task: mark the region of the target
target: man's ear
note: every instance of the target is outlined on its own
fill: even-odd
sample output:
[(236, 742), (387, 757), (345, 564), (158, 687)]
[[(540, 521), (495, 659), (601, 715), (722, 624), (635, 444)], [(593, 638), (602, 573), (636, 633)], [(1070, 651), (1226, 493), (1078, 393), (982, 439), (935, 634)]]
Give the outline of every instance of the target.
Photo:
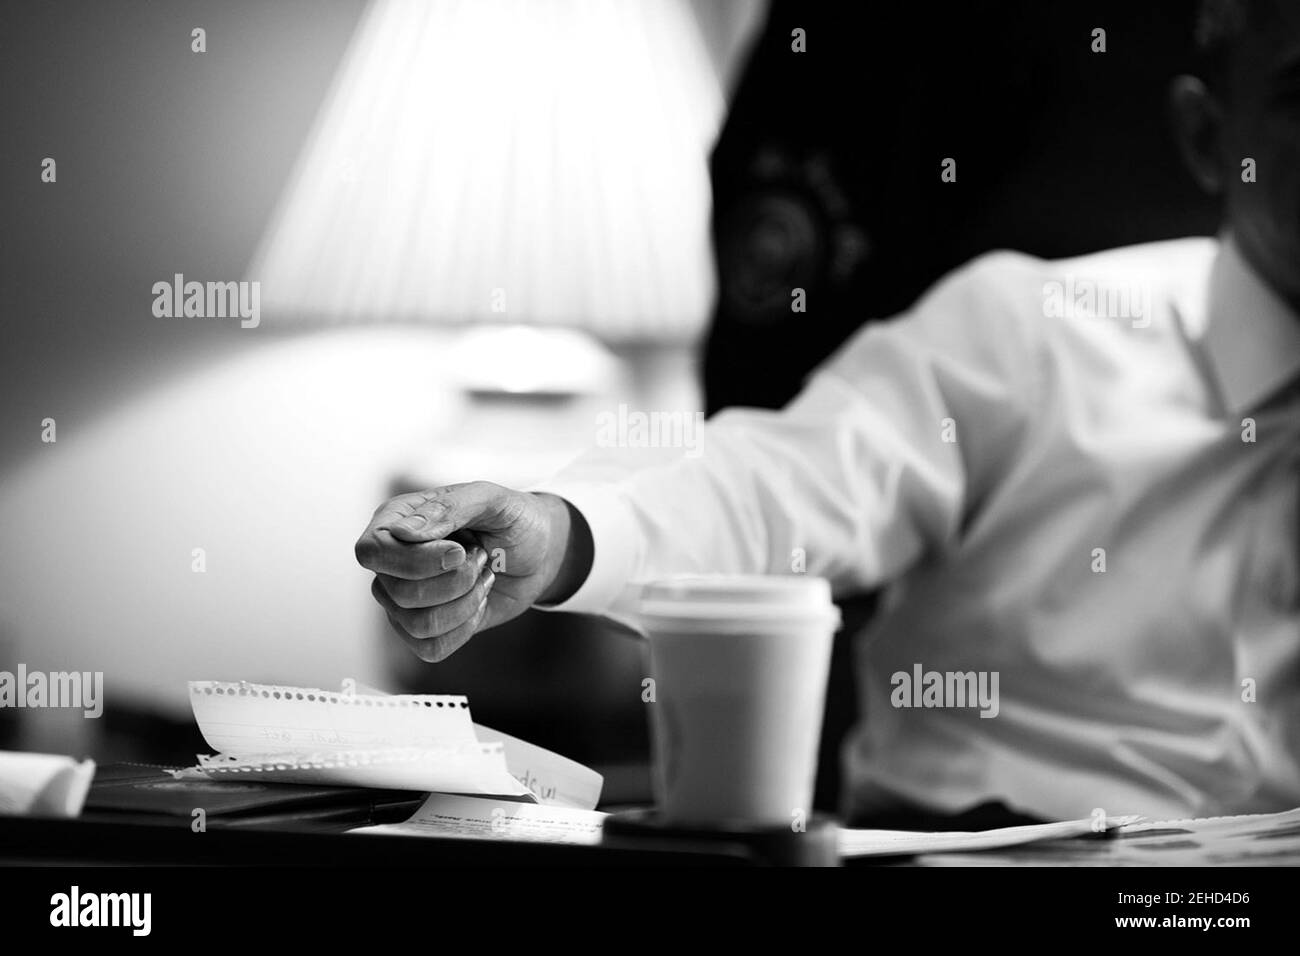
[(1209, 194), (1217, 195), (1223, 187), (1222, 169), (1220, 165), (1223, 109), (1201, 79), (1190, 75), (1179, 75), (1172, 81), (1169, 93), (1169, 102), (1172, 125), (1185, 164), (1198, 185)]

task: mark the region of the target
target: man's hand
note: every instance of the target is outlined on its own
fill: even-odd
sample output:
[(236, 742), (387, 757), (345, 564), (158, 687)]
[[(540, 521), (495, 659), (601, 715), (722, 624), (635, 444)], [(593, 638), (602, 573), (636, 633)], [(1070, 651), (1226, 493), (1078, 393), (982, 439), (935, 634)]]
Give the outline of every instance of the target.
[(536, 602), (562, 600), (578, 588), (590, 569), (592, 548), (590, 534), (582, 517), (563, 500), (552, 495), (520, 493), (488, 482), (473, 482), (398, 496), (381, 505), (354, 547), (358, 563), (377, 574), (371, 592), (384, 608), (395, 631), (422, 660), (433, 662), (446, 658), (476, 633), (516, 617)]

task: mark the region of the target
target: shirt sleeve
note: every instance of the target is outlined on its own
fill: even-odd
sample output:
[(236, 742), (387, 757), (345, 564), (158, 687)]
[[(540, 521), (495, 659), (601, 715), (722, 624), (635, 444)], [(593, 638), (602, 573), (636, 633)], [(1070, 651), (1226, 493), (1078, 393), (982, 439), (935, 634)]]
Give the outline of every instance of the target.
[(594, 563), (586, 580), (570, 598), (552, 609), (606, 614), (642, 581), (679, 573), (808, 573), (828, 577), (837, 595), (874, 588), (900, 575), (923, 555), (957, 547), (964, 529), (1014, 456), (1034, 406), (1037, 375), (1030, 304), (1042, 301), (1032, 289), (1016, 303), (1008, 292), (1018, 271), (1013, 253), (985, 256), (946, 278), (904, 315), (864, 327), (810, 377), (804, 389), (784, 410), (727, 409), (703, 426), (693, 447), (657, 448), (597, 447), (539, 489), (565, 498), (588, 520), (594, 543)]

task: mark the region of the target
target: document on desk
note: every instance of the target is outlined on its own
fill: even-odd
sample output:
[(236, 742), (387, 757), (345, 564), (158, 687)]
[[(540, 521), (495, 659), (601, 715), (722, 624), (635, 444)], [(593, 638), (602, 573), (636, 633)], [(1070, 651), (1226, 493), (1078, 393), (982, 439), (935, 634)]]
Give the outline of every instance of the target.
[[(1085, 836), (1100, 831), (1097, 820), (1088, 818), (1076, 820), (966, 832), (932, 832), (844, 828), (839, 831), (839, 854), (845, 858), (973, 851), (1002, 848), (1049, 840)], [(1139, 815), (1105, 817), (1104, 830), (1114, 830), (1139, 821)]]
[(1300, 807), (1283, 812), (1153, 821), (1143, 818), (1121, 827), (1121, 833), (1127, 837), (1174, 833), (1218, 838), (1300, 836)]
[[(434, 793), (411, 819), (402, 823), (363, 827), (348, 832), (352, 833), (594, 844), (600, 842), (604, 813)], [(975, 832), (926, 832), (887, 830), (841, 829), (838, 842), (841, 857), (895, 856), (996, 849), (1042, 841), (1089, 835), (1096, 832), (1093, 818)], [(1107, 829), (1117, 829), (1141, 819), (1135, 815), (1105, 818)]]
[(604, 780), (593, 770), (525, 741), (472, 723), (467, 698), (455, 695), (393, 695), (233, 682), (203, 681), (189, 683), (191, 706), (203, 737), (218, 754), (198, 756), (198, 766), (179, 772), (182, 777), (360, 787), (502, 796), (531, 802), (589, 810), (597, 804)]
[(403, 823), (361, 827), (348, 832), (359, 834), (436, 837), (442, 838), (501, 840), (592, 845), (600, 842), (605, 814), (597, 811), (449, 794), (430, 794), (417, 813)]
[(1300, 859), (1300, 808), (1281, 812), (1188, 819), (1149, 821), (1144, 819), (1120, 828), (1121, 839), (1111, 851), (1106, 863), (1149, 865), (1212, 865), (1243, 866), (1276, 864), (1295, 865)]
[(1114, 839), (1095, 841), (1069, 841), (1046, 846), (1032, 845), (1002, 853), (995, 850), (972, 857), (939, 853), (921, 856), (917, 861), (924, 865), (968, 865), (994, 866), (1009, 865), (1115, 867), (1120, 866), (1221, 866), (1300, 865), (1300, 808), (1276, 813), (1169, 820), (1151, 820), (1144, 817), (1118, 828)]

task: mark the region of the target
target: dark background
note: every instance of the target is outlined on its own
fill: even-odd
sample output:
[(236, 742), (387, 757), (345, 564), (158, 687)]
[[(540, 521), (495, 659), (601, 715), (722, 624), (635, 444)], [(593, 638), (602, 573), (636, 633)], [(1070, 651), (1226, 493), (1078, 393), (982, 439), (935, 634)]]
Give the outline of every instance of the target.
[[(708, 349), (705, 378), (710, 412), (733, 403), (778, 407), (792, 397), (807, 372), (864, 322), (901, 311), (942, 274), (984, 251), (1007, 247), (1054, 259), (1144, 241), (1215, 231), (1215, 210), (1182, 169), (1166, 118), (1165, 94), (1171, 76), (1188, 68), (1195, 4), (1186, 0), (929, 4), (813, 4), (776, 0), (712, 159), (716, 236), (722, 292)], [(807, 289), (807, 314), (790, 312), (790, 288)], [(809, 53), (790, 53), (790, 31), (807, 29)], [(957, 182), (940, 181), (940, 162), (948, 156), (957, 160)], [(1091, 32), (1106, 29), (1107, 53), (1091, 53)]]

